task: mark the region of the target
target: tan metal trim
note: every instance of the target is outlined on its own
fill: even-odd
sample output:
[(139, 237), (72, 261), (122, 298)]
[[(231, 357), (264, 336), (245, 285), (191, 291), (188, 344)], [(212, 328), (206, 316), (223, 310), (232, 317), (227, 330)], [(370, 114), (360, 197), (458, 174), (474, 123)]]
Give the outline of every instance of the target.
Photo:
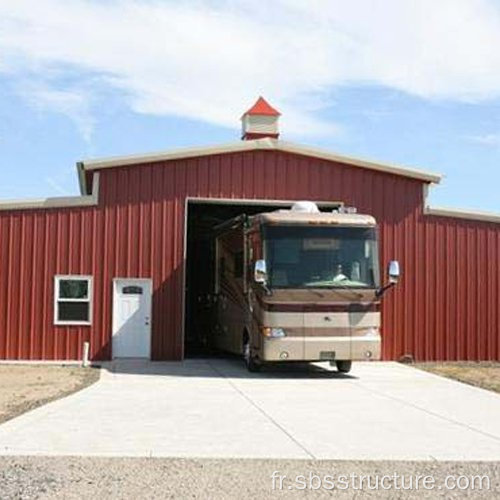
[(423, 211), (424, 215), (447, 217), (495, 223), (500, 223), (500, 213), (496, 213), (484, 211), (478, 211), (441, 207), (432, 207), (427, 204), (429, 190), (427, 185), (423, 185), (423, 204), (424, 208)]
[(443, 175), (423, 170), (393, 164), (376, 162), (355, 157), (340, 155), (314, 147), (305, 146), (281, 141), (275, 141), (280, 143), (279, 149), (291, 153), (300, 154), (330, 161), (334, 161), (372, 170), (376, 170), (401, 176), (413, 178), (436, 184), (441, 181)]
[(235, 142), (222, 145), (199, 147), (192, 147), (182, 148), (146, 154), (138, 154), (105, 158), (101, 159), (87, 160), (82, 161), (83, 167), (86, 171), (108, 168), (119, 167), (141, 163), (147, 163), (170, 160), (191, 158), (195, 157), (228, 153), (250, 151), (259, 149), (264, 150), (272, 150), (277, 149), (273, 143), (274, 139), (263, 139)]
[[(286, 207), (291, 206), (298, 201), (296, 200), (279, 200), (259, 199), (221, 198), (195, 197), (186, 197), (187, 202), (194, 204), (206, 204), (251, 205), (274, 206), (281, 206)], [(314, 201), (315, 204), (321, 207), (340, 207), (344, 206), (344, 202), (338, 201)]]
[(77, 162), (76, 165), (77, 173), (78, 177), (79, 187), (81, 195), (87, 195), (86, 189), (86, 185), (85, 172), (82, 162)]
[(64, 197), (53, 197), (42, 199), (10, 200), (0, 201), (0, 211), (17, 210), (40, 209), (79, 207), (86, 207), (98, 205), (99, 197), (99, 174), (97, 171), (93, 178), (92, 195)]
[(87, 171), (131, 165), (141, 163), (147, 163), (212, 155), (258, 150), (273, 150), (280, 151), (348, 164), (354, 166), (380, 171), (433, 183), (440, 183), (441, 175), (421, 170), (383, 163), (375, 162), (347, 156), (338, 155), (318, 148), (300, 145), (269, 138), (251, 140), (236, 142), (223, 145), (204, 147), (191, 147), (155, 153), (112, 157), (108, 158), (82, 161), (83, 169)]
[(184, 218), (183, 245), (182, 279), (182, 316), (181, 339), (182, 343), (181, 356), (181, 360), (185, 360), (186, 326), (186, 309), (187, 267), (187, 244), (189, 211), (189, 196), (184, 201)]
[[(65, 366), (81, 366), (83, 361), (79, 360), (69, 360), (65, 359), (51, 360), (26, 360), (22, 359), (18, 360), (4, 360), (0, 360), (0, 365), (25, 365), (38, 366), (36, 365), (44, 366), (54, 365)], [(99, 361), (95, 362), (90, 362), (90, 366), (96, 366), (100, 367), (103, 362)]]
[(458, 218), (471, 220), (489, 222), (496, 223), (500, 223), (500, 214), (490, 212), (482, 211), (465, 211), (460, 209), (456, 209), (440, 207), (430, 207), (428, 206), (424, 208), (424, 214), (426, 215), (446, 217)]

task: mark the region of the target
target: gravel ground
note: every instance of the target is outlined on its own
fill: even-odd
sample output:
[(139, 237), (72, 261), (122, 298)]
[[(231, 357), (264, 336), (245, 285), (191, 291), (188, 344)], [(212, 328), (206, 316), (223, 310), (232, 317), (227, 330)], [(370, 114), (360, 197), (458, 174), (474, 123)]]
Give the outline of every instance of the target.
[(424, 363), (418, 363), (412, 366), (440, 375), (447, 377), (472, 385), (500, 393), (500, 362), (428, 362)]
[[(2, 457), (0, 461), (0, 499), (93, 499), (97, 498), (132, 499), (189, 498), (193, 499), (274, 498), (325, 498), (334, 495), (341, 498), (500, 498), (500, 463), (400, 462), (248, 460), (142, 459), (127, 458), (25, 457)], [(284, 479), (284, 490), (272, 489), (271, 475), (274, 470), (292, 479), (301, 474), (308, 480), (310, 472), (321, 477), (353, 474), (362, 475), (404, 475), (417, 474), (434, 476), (437, 485), (442, 485), (447, 475), (486, 475), (490, 477), (491, 490), (452, 491), (444, 489), (409, 491), (395, 490), (364, 491), (352, 489), (343, 491), (304, 491), (287, 489), (291, 483)]]

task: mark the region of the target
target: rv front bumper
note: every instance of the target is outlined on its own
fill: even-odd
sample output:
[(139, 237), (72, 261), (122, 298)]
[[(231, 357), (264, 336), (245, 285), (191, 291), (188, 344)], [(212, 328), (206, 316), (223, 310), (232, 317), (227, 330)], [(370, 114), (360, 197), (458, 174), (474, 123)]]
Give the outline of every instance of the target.
[(337, 360), (351, 360), (355, 361), (366, 360), (379, 360), (381, 357), (381, 336), (362, 337), (336, 336), (330, 337), (287, 337), (275, 339), (265, 339), (263, 343), (262, 349), (259, 357), (264, 361), (314, 361)]

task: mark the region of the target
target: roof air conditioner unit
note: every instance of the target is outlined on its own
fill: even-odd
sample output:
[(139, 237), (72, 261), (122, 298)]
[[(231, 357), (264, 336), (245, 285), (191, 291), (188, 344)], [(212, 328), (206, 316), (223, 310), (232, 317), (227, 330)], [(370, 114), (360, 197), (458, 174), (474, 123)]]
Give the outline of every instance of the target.
[(294, 203), (291, 209), (292, 212), (309, 213), (320, 213), (320, 211), (316, 203), (308, 201), (300, 201), (295, 203)]

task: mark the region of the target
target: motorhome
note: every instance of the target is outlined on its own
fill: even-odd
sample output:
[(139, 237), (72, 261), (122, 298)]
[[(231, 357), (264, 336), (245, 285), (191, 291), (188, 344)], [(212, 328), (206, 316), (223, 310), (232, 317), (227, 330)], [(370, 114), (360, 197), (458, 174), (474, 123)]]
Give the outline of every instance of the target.
[(399, 266), (396, 260), (389, 264), (389, 283), (381, 287), (376, 221), (372, 216), (357, 214), (355, 209), (342, 207), (323, 213), (313, 202), (297, 202), (289, 209), (248, 216), (242, 215), (218, 225), (215, 229), (215, 305), (216, 309), (213, 342), (218, 349), (242, 355), (249, 371), (258, 371), (265, 363), (328, 361), (341, 372), (350, 372), (352, 360), (376, 360), (381, 358), (381, 328), (380, 301), (384, 291), (396, 283), (399, 276)]

